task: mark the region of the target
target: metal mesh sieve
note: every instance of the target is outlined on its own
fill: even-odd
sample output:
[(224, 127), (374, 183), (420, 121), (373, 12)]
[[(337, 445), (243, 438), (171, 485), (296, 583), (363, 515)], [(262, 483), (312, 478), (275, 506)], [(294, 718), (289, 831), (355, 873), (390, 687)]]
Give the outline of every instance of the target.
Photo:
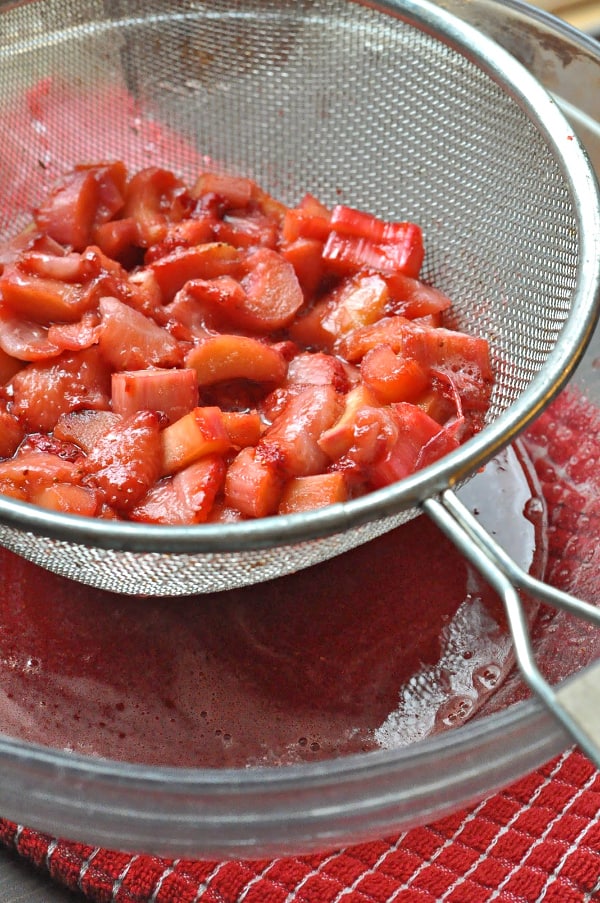
[(153, 164), (168, 166), (189, 180), (205, 166), (248, 174), (278, 198), (293, 204), (308, 190), (328, 204), (343, 202), (392, 219), (413, 219), (423, 227), (427, 252), (423, 276), (454, 298), (453, 325), (490, 339), (496, 382), (487, 427), (463, 448), (411, 478), (361, 499), (307, 514), (225, 526), (157, 527), (74, 518), (0, 498), (0, 543), (36, 563), (84, 583), (124, 593), (182, 594), (230, 588), (276, 577), (345, 551), (416, 515), (425, 500), (466, 477), (512, 438), (537, 414), (570, 375), (590, 335), (596, 313), (600, 232), (596, 185), (583, 151), (549, 98), (518, 64), (488, 40), (428, 3), (398, 2), (364, 4), (342, 0), (176, 2), (31, 0), (0, 11), (0, 234), (11, 236), (28, 223), (31, 209), (60, 173), (79, 162), (120, 157), (133, 169)]

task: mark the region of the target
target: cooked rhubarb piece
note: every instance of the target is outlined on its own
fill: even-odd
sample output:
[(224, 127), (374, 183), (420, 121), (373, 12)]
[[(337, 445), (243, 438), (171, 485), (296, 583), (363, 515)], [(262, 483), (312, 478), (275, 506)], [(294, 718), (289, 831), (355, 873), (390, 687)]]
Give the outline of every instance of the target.
[(284, 480), (276, 463), (257, 457), (256, 448), (246, 447), (240, 451), (228, 468), (225, 483), (225, 499), (228, 505), (237, 510), (245, 517), (252, 518), (269, 516), (276, 513), (278, 507)]
[(285, 377), (287, 364), (282, 354), (276, 349), (254, 338), (238, 335), (222, 334), (208, 337), (190, 352), (186, 358), (186, 366), (196, 370), (199, 386), (206, 386), (226, 380), (245, 379), (260, 383), (281, 383)]
[(214, 454), (224, 455), (231, 448), (231, 441), (220, 409), (216, 407), (196, 407), (194, 410), (182, 417), (161, 432), (161, 474), (170, 474), (183, 469), (199, 458)]
[(196, 372), (190, 368), (176, 369), (167, 369), (154, 368), (145, 370), (123, 371), (112, 374), (112, 388), (111, 395), (113, 412), (126, 416), (145, 409), (162, 413), (171, 424), (185, 415), (198, 405), (198, 384)]
[(290, 514), (322, 507), (340, 502), (346, 501), (348, 497), (348, 489), (345, 476), (339, 472), (326, 473), (292, 478), (284, 487), (278, 511), (281, 514)]

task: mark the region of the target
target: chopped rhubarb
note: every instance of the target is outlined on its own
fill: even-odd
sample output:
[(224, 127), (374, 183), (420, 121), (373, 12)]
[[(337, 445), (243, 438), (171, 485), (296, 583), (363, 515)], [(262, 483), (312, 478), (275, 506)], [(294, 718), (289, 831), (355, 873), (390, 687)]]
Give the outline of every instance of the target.
[(99, 510), (99, 494), (91, 488), (63, 482), (56, 482), (51, 485), (35, 488), (30, 494), (29, 501), (42, 507), (56, 511), (78, 515), (92, 517), (97, 515)]
[(240, 511), (244, 517), (252, 518), (269, 516), (277, 512), (284, 479), (275, 464), (258, 458), (255, 448), (247, 447), (241, 450), (228, 468), (225, 483), (225, 499), (228, 505)]
[(196, 407), (193, 411), (180, 418), (161, 432), (161, 472), (164, 476), (183, 469), (199, 458), (215, 454), (223, 455), (231, 448), (230, 437), (225, 425), (222, 412), (218, 407)]
[(260, 416), (257, 411), (243, 411), (239, 412), (235, 411), (229, 412), (223, 410), (222, 415), (223, 422), (229, 438), (231, 445), (239, 449), (248, 446), (256, 446), (263, 432), (263, 425)]
[(398, 403), (389, 407), (399, 434), (385, 457), (373, 463), (369, 475), (370, 483), (375, 487), (381, 487), (402, 479), (415, 472), (422, 448), (440, 432), (440, 426), (418, 407), (407, 403)]
[(143, 247), (148, 247), (164, 239), (169, 224), (180, 221), (191, 212), (191, 199), (184, 184), (170, 171), (155, 166), (137, 172), (130, 180), (125, 191), (125, 203), (122, 213), (124, 218), (133, 217), (137, 226), (137, 241)]
[(281, 514), (290, 514), (322, 507), (348, 500), (348, 488), (345, 476), (339, 472), (332, 472), (301, 477), (292, 478), (284, 487), (278, 511)]
[(145, 370), (123, 371), (112, 374), (112, 408), (116, 413), (126, 416), (142, 410), (156, 411), (165, 416), (171, 424), (188, 413), (198, 405), (198, 384), (196, 372), (190, 368), (176, 369), (151, 368)]
[(335, 232), (331, 232), (326, 242), (323, 253), (323, 259), (330, 270), (338, 274), (353, 274), (363, 270), (373, 270), (386, 274), (394, 274), (398, 273), (417, 278), (423, 262), (424, 252), (421, 231), (414, 223), (404, 223), (402, 232), (392, 241), (377, 243), (367, 238), (341, 235)]
[(255, 182), (248, 178), (240, 176), (234, 176), (227, 174), (207, 171), (200, 174), (191, 192), (193, 197), (200, 198), (204, 195), (216, 195), (221, 203), (225, 205), (227, 209), (245, 208), (256, 195), (258, 190)]
[(346, 394), (344, 402), (344, 408), (338, 420), (328, 429), (321, 434), (318, 441), (319, 446), (331, 461), (335, 461), (347, 453), (354, 443), (358, 412), (365, 408), (370, 409), (378, 407), (379, 403), (373, 392), (365, 385), (361, 383)]
[(282, 354), (274, 348), (256, 339), (245, 336), (222, 334), (208, 337), (189, 352), (186, 358), (186, 366), (194, 369), (197, 373), (199, 386), (204, 386), (227, 380), (245, 379), (260, 383), (281, 383), (285, 377), (287, 364)]
[(0, 279), (0, 293), (5, 305), (21, 317), (43, 324), (53, 322), (75, 322), (94, 305), (95, 297), (84, 286), (63, 281), (59, 279), (34, 276), (23, 271), (19, 264), (6, 267)]

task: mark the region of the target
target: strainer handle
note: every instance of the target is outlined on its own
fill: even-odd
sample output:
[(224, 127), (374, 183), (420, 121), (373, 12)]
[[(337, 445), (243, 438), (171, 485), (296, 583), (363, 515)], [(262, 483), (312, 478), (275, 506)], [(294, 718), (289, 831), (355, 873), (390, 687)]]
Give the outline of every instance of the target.
[(467, 559), (474, 565), (501, 597), (505, 607), (515, 649), (515, 657), (525, 681), (596, 767), (600, 768), (600, 661), (594, 663), (574, 676), (553, 688), (538, 670), (530, 639), (527, 621), (518, 588), (551, 606), (567, 611), (600, 627), (600, 609), (538, 580), (522, 570), (485, 530), (452, 490), (447, 490), (438, 497), (429, 499), (422, 503), (422, 508)]

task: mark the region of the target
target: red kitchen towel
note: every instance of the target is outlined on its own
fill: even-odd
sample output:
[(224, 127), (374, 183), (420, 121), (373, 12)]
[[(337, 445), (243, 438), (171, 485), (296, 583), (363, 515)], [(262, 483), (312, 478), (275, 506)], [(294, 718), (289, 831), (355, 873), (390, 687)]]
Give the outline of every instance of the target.
[[(0, 821), (0, 841), (61, 884), (98, 903), (400, 903), (492, 903), (584, 903), (600, 899), (600, 774), (578, 751), (569, 751), (501, 792), (469, 808), (430, 824), (395, 836), (326, 853), (261, 861), (189, 861), (121, 853), (52, 838), (6, 821)], [(549, 506), (549, 582), (590, 599), (597, 598), (600, 569), (600, 471), (595, 463), (600, 423), (600, 414), (594, 406), (574, 394), (563, 394), (529, 431), (527, 443)], [(557, 653), (551, 677), (559, 679), (561, 656)]]
[(580, 753), (571, 751), (498, 794), (470, 808), (431, 824), (396, 836), (326, 854), (260, 861), (195, 861), (131, 855), (58, 840), (8, 822), (0, 823), (0, 840), (63, 885), (98, 903), (287, 903), (483, 903), (494, 901), (517, 903), (582, 903), (600, 899), (600, 775)]

